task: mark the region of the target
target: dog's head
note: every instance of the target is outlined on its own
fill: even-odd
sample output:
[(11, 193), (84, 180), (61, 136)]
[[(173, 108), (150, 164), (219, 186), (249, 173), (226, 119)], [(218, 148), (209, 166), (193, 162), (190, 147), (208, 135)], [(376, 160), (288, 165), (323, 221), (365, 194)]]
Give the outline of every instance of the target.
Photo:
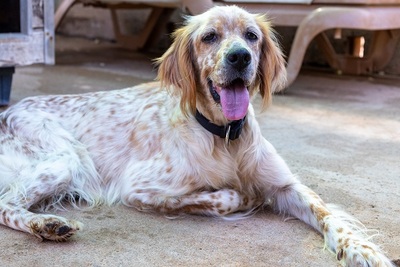
[(286, 73), (282, 54), (276, 43), (275, 36), (265, 16), (253, 15), (236, 6), (228, 7), (215, 7), (200, 15), (187, 18), (186, 25), (174, 32), (174, 42), (165, 54), (157, 60), (159, 67), (158, 77), (164, 86), (181, 95), (181, 109), (186, 114), (195, 112), (196, 108), (214, 122), (223, 122), (241, 119), (246, 115), (250, 99), (256, 92), (260, 92), (265, 107), (269, 102), (272, 93), (283, 87), (286, 80)]

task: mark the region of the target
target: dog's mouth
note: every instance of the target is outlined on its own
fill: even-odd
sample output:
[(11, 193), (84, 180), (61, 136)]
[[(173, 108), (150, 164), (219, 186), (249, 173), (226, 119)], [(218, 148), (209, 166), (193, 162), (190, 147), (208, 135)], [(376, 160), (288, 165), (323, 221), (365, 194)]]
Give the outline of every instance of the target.
[(225, 117), (229, 120), (240, 120), (246, 116), (249, 104), (249, 92), (243, 80), (238, 78), (226, 85), (220, 85), (222, 86), (215, 85), (211, 79), (208, 80), (209, 89), (212, 96), (215, 102), (221, 105), (222, 111)]

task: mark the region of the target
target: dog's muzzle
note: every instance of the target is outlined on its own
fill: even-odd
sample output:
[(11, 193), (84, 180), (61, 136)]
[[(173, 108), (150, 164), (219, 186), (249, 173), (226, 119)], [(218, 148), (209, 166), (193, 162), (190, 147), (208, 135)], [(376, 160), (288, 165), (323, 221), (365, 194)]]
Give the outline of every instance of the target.
[(234, 44), (227, 52), (223, 60), (223, 67), (220, 71), (216, 71), (221, 79), (214, 81), (209, 77), (208, 82), (209, 90), (215, 102), (221, 105), (224, 116), (231, 121), (243, 119), (246, 115), (249, 104), (249, 94), (248, 87), (251, 82), (253, 73), (254, 73), (251, 69), (252, 57), (250, 52), (244, 47), (239, 44)]

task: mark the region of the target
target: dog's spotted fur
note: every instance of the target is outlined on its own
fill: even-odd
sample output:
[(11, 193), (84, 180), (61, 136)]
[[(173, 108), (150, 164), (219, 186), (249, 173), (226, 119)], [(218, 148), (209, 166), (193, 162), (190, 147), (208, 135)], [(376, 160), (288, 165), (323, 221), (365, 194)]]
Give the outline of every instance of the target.
[[(284, 61), (268, 22), (261, 16), (252, 15), (237, 7), (216, 7), (201, 15), (189, 18), (186, 25), (175, 33), (173, 46), (158, 60), (160, 81), (118, 91), (89, 93), (80, 95), (30, 97), (11, 107), (0, 115), (0, 224), (32, 234), (40, 238), (61, 241), (67, 239), (82, 227), (80, 223), (57, 216), (42, 214), (43, 210), (68, 204), (77, 205), (84, 203), (88, 205), (123, 203), (141, 210), (156, 210), (172, 216), (185, 213), (215, 216), (228, 216), (238, 212), (248, 214), (268, 204), (277, 212), (299, 218), (323, 234), (326, 246), (344, 266), (391, 266), (390, 262), (377, 247), (362, 236), (340, 212), (325, 205), (318, 195), (297, 180), (272, 146), (262, 136), (251, 105), (248, 106), (244, 128), (239, 138), (228, 143), (222, 138), (215, 136), (199, 125), (194, 116), (196, 109), (216, 125), (225, 125), (229, 122), (218, 100), (223, 88), (235, 83), (247, 87), (250, 97), (260, 92), (265, 106), (269, 102), (271, 94), (285, 83)], [(238, 56), (244, 62), (236, 62)]]

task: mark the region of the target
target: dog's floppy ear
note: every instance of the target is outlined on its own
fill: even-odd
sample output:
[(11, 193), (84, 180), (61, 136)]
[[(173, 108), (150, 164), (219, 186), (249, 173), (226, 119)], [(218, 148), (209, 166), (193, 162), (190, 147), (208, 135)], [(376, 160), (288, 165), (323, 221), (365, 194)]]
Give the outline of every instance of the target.
[(275, 34), (271, 27), (269, 21), (264, 17), (266, 16), (257, 15), (256, 18), (257, 23), (262, 32), (263, 36), (261, 56), (258, 71), (260, 82), (259, 90), (263, 100), (263, 107), (265, 108), (270, 102), (272, 93), (276, 92), (284, 88), (286, 83), (286, 74), (285, 61), (282, 52), (279, 47)]
[(182, 111), (186, 116), (190, 112), (194, 115), (196, 108), (196, 75), (192, 53), (193, 50), (191, 37), (194, 27), (189, 24), (177, 30), (173, 33), (173, 43), (167, 51), (160, 58), (156, 59), (156, 62), (159, 66), (157, 79), (161, 80), (161, 86), (166, 88), (173, 93), (177, 93), (181, 95), (180, 106)]

